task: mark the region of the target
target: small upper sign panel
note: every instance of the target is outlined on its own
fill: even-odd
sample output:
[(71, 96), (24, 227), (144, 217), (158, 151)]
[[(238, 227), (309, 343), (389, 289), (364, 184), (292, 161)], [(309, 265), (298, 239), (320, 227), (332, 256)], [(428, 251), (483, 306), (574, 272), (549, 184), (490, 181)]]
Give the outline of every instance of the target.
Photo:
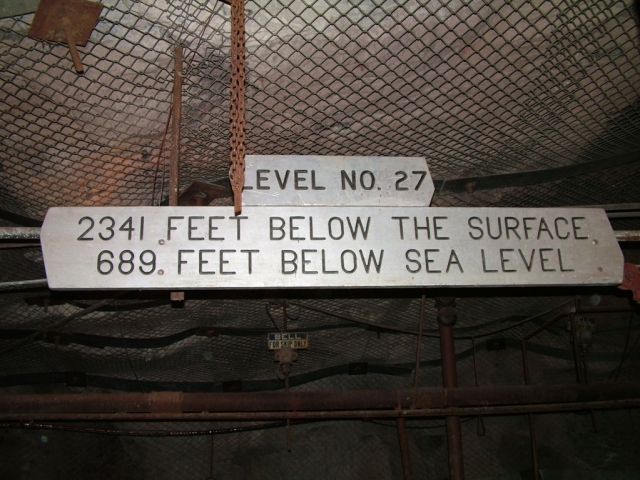
[(314, 156), (275, 155), (247, 155), (243, 196), (243, 204), (247, 206), (276, 205), (363, 206), (429, 206), (434, 192), (434, 186), (425, 158), (417, 157)]

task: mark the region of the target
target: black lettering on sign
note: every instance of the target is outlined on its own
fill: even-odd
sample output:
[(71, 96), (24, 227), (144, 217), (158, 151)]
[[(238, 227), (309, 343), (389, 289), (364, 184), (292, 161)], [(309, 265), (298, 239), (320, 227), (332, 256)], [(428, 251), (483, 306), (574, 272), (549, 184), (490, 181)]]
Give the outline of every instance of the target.
[(571, 221), (573, 227), (574, 237), (576, 240), (581, 239), (587, 239), (589, 238), (588, 234), (587, 236), (580, 236), (579, 237), (578, 232), (581, 228), (581, 227), (576, 225), (576, 221), (579, 220), (583, 220), (586, 218), (584, 217), (573, 217), (572, 216)]
[(171, 240), (171, 231), (176, 231), (177, 227), (173, 226), (172, 223), (173, 220), (177, 220), (184, 219), (184, 216), (169, 216), (168, 219), (167, 226), (168, 224), (167, 233), (167, 240)]
[[(333, 217), (329, 220), (328, 224), (328, 228), (329, 236), (334, 240), (340, 240), (344, 235), (344, 224), (342, 220), (338, 217)], [(340, 227), (340, 233), (339, 235), (335, 235), (334, 236), (332, 224), (336, 219)]]
[(237, 240), (241, 240), (241, 220), (245, 220), (249, 218), (246, 216), (235, 216), (233, 217), (229, 217), (230, 220), (236, 220), (236, 222)]
[(524, 232), (525, 239), (529, 239), (528, 232), (532, 231), (532, 227), (526, 222), (536, 220), (536, 218), (534, 217), (524, 217), (522, 220)]
[(218, 227), (213, 225), (213, 220), (221, 220), (225, 218), (224, 216), (210, 216), (209, 219), (209, 234), (208, 236), (209, 240), (218, 241), (223, 241), (225, 237), (213, 237), (213, 232), (214, 230), (218, 230)]
[(425, 267), (427, 272), (430, 273), (441, 273), (441, 270), (432, 270), (430, 266), (430, 264), (435, 262), (433, 259), (429, 258), (429, 253), (433, 252), (434, 253), (440, 252), (440, 250), (438, 249), (425, 249)]
[(270, 173), (270, 170), (266, 169), (258, 169), (256, 172), (256, 186), (258, 190), (268, 190), (271, 188), (268, 186), (263, 186), (262, 183), (264, 181), (268, 181), (268, 177), (264, 176), (261, 175), (264, 173)]
[(326, 237), (316, 237), (314, 236), (313, 227), (313, 216), (312, 218), (310, 215), (309, 220), (310, 240), (326, 240)]
[(532, 249), (530, 257), (528, 262), (521, 249), (518, 249), (519, 254), (523, 261), (528, 272), (531, 272), (532, 264), (533, 266), (533, 261), (535, 254), (536, 249)]
[(144, 228), (144, 216), (141, 216), (140, 221), (140, 234), (139, 239), (142, 240), (143, 240)]
[(449, 237), (441, 236), (440, 237), (438, 231), (443, 229), (443, 227), (438, 225), (438, 220), (447, 220), (448, 218), (449, 217), (437, 216), (433, 217), (434, 232), (434, 236), (436, 240), (444, 240), (449, 239)]
[(215, 274), (215, 271), (205, 271), (203, 268), (204, 265), (209, 263), (209, 261), (208, 260), (204, 260), (203, 255), (207, 253), (213, 253), (217, 250), (211, 249), (205, 249), (203, 250), (199, 250), (199, 274), (202, 275), (210, 275)]
[(285, 174), (284, 179), (281, 178), (278, 170), (275, 170), (276, 178), (281, 190), (285, 189), (287, 184), (290, 172), (289, 169), (288, 171), (287, 169)]
[[(114, 267), (113, 263), (108, 259), (103, 258), (103, 255), (108, 254), (110, 259), (114, 259), (114, 255), (110, 250), (105, 250), (100, 252), (97, 258), (97, 270), (100, 274), (104, 275), (108, 275), (113, 271)], [(105, 263), (107, 266), (105, 269)]]
[(341, 172), (341, 176), (342, 190), (346, 190), (346, 184), (348, 183), (352, 190), (356, 190), (356, 174), (355, 170), (352, 170), (351, 174), (351, 178), (349, 178), (348, 174), (343, 169)]
[(182, 254), (185, 253), (192, 253), (195, 251), (193, 250), (178, 250), (178, 275), (181, 275), (182, 267), (182, 265), (189, 263), (187, 261), (182, 259)]
[[(510, 262), (510, 259), (506, 258), (505, 255), (508, 252), (512, 252), (515, 250), (513, 249), (500, 249), (500, 255), (501, 267), (503, 272), (515, 272), (518, 270), (505, 267), (507, 263)], [(505, 220), (505, 227), (506, 225), (506, 218)]]
[(378, 259), (376, 259), (374, 252), (370, 249), (368, 258), (365, 258), (363, 251), (359, 249), (360, 256), (366, 273), (369, 273), (370, 267), (372, 263), (373, 263), (377, 273), (380, 273), (380, 270), (383, 258), (384, 250), (380, 250), (380, 255)]
[(541, 270), (547, 272), (552, 272), (557, 270), (555, 269), (546, 267), (546, 263), (550, 260), (547, 258), (545, 258), (544, 253), (553, 251), (553, 249), (549, 248), (543, 248), (539, 249), (539, 254), (541, 265)]
[(367, 217), (366, 227), (364, 227), (361, 220), (359, 216), (358, 216), (355, 223), (355, 227), (351, 222), (351, 218), (347, 217), (347, 222), (352, 236), (355, 241), (356, 239), (358, 230), (359, 228), (365, 241), (367, 239), (371, 217)]
[(318, 251), (316, 250), (309, 250), (303, 249), (301, 253), (301, 272), (304, 274), (318, 274), (318, 271), (310, 270), (306, 270), (306, 265), (312, 262), (306, 258), (306, 254), (316, 253)]
[[(110, 225), (105, 227), (105, 229), (111, 234), (108, 236), (103, 236), (102, 233), (99, 233), (99, 237), (103, 240), (107, 241), (113, 238), (115, 234), (114, 229), (115, 224), (115, 220), (112, 217), (108, 216), (102, 218), (99, 223), (102, 225), (105, 220), (106, 220), (112, 223)], [(129, 217), (129, 220), (131, 220), (131, 217)], [(122, 231), (122, 226), (121, 229)], [(129, 240), (131, 239), (130, 237)]]
[(491, 230), (491, 225), (490, 218), (486, 216), (486, 221), (487, 233), (490, 238), (496, 240), (494, 239), (499, 239), (502, 235), (502, 224), (501, 217), (498, 217), (497, 220), (498, 233), (496, 236), (492, 235)]
[(301, 175), (309, 172), (306, 170), (294, 170), (294, 189), (297, 190), (308, 190), (308, 187), (306, 186), (301, 185), (302, 182), (306, 182), (306, 178)]
[(396, 181), (395, 186), (396, 191), (407, 191), (410, 189), (407, 187), (401, 187), (400, 184), (404, 182), (407, 178), (408, 177), (406, 173), (402, 171), (398, 171), (394, 174), (400, 176), (400, 178)]
[[(343, 272), (348, 273), (346, 274), (351, 274), (355, 272), (357, 268), (357, 257), (355, 253), (351, 250), (346, 250), (342, 252), (341, 257), (341, 265)], [(345, 256), (347, 253), (350, 254), (351, 258), (352, 268), (350, 269), (346, 268), (345, 260)]]
[(479, 234), (474, 235), (470, 230), (469, 235), (472, 239), (477, 240), (481, 239), (484, 235), (484, 231), (479, 226), (473, 225), (472, 226), (472, 221), (476, 221), (481, 223), (479, 224), (482, 225), (482, 219), (478, 218), (480, 217), (470, 217), (468, 221), (468, 224), (471, 229), (479, 231)]
[(425, 217), (426, 222), (425, 226), (419, 226), (417, 217), (414, 217), (414, 224), (415, 240), (419, 239), (419, 230), (426, 230), (427, 234), (427, 239), (430, 240), (431, 238), (431, 233), (430, 228), (429, 217)]
[(562, 240), (567, 239), (570, 237), (570, 233), (567, 229), (566, 231), (566, 235), (564, 235), (564, 236), (560, 234), (558, 222), (563, 221), (568, 228), (569, 223), (567, 219), (563, 217), (559, 217), (555, 219), (554, 223), (556, 236), (557, 238)]
[(91, 231), (95, 224), (94, 220), (90, 217), (86, 216), (80, 219), (78, 223), (80, 225), (86, 220), (90, 221), (89, 222), (89, 226), (77, 239), (77, 240), (82, 241), (91, 241), (94, 239), (91, 237), (86, 237), (87, 234)]
[[(280, 217), (270, 217), (270, 240), (280, 240), (284, 239), (286, 235), (284, 228), (286, 223), (284, 219)], [(278, 226), (274, 225), (274, 221), (279, 221), (280, 225)], [(274, 232), (280, 232), (280, 234), (277, 238), (274, 234)]]
[(259, 249), (252, 249), (250, 250), (241, 250), (241, 253), (247, 253), (248, 255), (248, 273), (252, 275), (252, 254), (255, 253), (259, 253)]
[(225, 260), (224, 255), (226, 253), (235, 253), (236, 251), (235, 249), (232, 249), (228, 250), (220, 250), (219, 254), (220, 256), (220, 260), (219, 273), (222, 275), (234, 275), (237, 273), (234, 271), (224, 271), (224, 265), (231, 263), (227, 260)]
[(127, 275), (133, 272), (134, 268), (135, 268), (133, 260), (135, 257), (131, 250), (125, 250), (120, 253), (119, 258), (120, 261), (118, 265), (118, 269), (122, 274)]
[(133, 227), (133, 222), (132, 217), (130, 217), (120, 226), (119, 231), (127, 231), (128, 233), (128, 240), (132, 240), (132, 234), (135, 229)]
[(399, 226), (400, 235), (400, 239), (402, 240), (404, 239), (403, 222), (405, 219), (409, 219), (409, 217), (390, 217), (394, 220), (398, 220)]
[(487, 269), (484, 249), (481, 249), (481, 253), (483, 268), (483, 272), (490, 273), (499, 271), (496, 269)]
[[(156, 266), (156, 255), (153, 251), (149, 250), (144, 250), (146, 251), (141, 252), (139, 259), (143, 266), (151, 267), (146, 271), (141, 265), (139, 268), (140, 272), (144, 275), (148, 275), (152, 274), (155, 270)], [(145, 260), (145, 254), (151, 254), (151, 260)]]
[(415, 191), (419, 190), (419, 189), (423, 182), (426, 176), (427, 172), (425, 171), (412, 171), (412, 174), (419, 174), (421, 175), (419, 180), (415, 187)]
[[(545, 219), (542, 217), (540, 220), (537, 237), (537, 239), (540, 239), (540, 237), (543, 231), (547, 233), (550, 239), (553, 240), (553, 237), (551, 232)], [(542, 251), (541, 249), (540, 252)]]
[(560, 271), (565, 272), (575, 271), (573, 270), (575, 269), (564, 268), (561, 251), (560, 249), (557, 249)]
[(203, 219), (206, 217), (202, 216), (189, 216), (188, 219), (188, 239), (191, 240), (205, 240), (205, 237), (193, 237), (191, 233), (199, 229), (197, 226), (193, 226), (192, 221), (195, 220)]
[[(375, 185), (375, 177), (373, 173), (371, 171), (365, 170), (360, 175), (360, 183), (361, 187), (365, 190), (372, 190)], [(364, 178), (368, 176), (368, 180)]]
[(421, 263), (420, 261), (415, 259), (416, 258), (410, 258), (410, 254), (418, 255), (416, 256), (420, 259), (420, 252), (414, 249), (410, 249), (405, 252), (405, 257), (407, 261), (417, 265), (414, 269), (411, 269), (409, 265), (405, 265), (406, 269), (411, 273), (416, 273), (420, 271), (421, 269)]
[(315, 170), (312, 170), (311, 172), (311, 176), (312, 190), (324, 190), (327, 188), (325, 187), (316, 185), (316, 174)]
[(516, 231), (520, 223), (518, 219), (514, 217), (505, 217), (505, 228), (506, 238), (510, 240), (510, 230), (514, 236), (521, 240), (520, 234)]
[[(283, 274), (292, 274), (296, 273), (297, 269), (297, 252), (290, 250), (281, 250), (281, 270)], [(291, 266), (291, 270), (287, 270), (287, 265)], [(285, 258), (286, 255), (288, 255), (292, 258), (289, 259)]]
[(464, 273), (464, 272), (463, 268), (455, 251), (452, 248), (449, 259), (447, 264), (446, 273), (449, 273), (449, 271), (452, 265), (457, 265), (460, 271), (460, 273)]
[(322, 273), (325, 274), (335, 274), (340, 273), (336, 270), (327, 270), (326, 266), (325, 251), (324, 249), (321, 250), (322, 264)]
[(291, 216), (290, 218), (289, 216), (290, 234), (290, 239), (299, 241), (301, 240), (305, 240), (305, 237), (302, 237), (294, 236), (294, 231), (300, 230), (298, 226), (294, 226), (294, 220), (304, 220), (305, 216)]

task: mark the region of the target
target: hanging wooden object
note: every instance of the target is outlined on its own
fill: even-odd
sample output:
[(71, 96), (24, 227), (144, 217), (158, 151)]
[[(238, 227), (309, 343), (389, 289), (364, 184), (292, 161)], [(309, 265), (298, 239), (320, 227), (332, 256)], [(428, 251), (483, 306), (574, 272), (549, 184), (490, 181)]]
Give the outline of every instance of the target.
[(245, 152), (245, 23), (244, 0), (231, 0), (231, 82), (230, 113), (230, 170), (229, 174), (234, 198), (234, 211), (237, 216), (242, 211), (242, 191), (244, 184)]
[(77, 73), (83, 73), (84, 69), (76, 46), (85, 46), (97, 22), (103, 7), (101, 3), (84, 0), (41, 0), (37, 9), (28, 35), (33, 38), (49, 41), (67, 43)]

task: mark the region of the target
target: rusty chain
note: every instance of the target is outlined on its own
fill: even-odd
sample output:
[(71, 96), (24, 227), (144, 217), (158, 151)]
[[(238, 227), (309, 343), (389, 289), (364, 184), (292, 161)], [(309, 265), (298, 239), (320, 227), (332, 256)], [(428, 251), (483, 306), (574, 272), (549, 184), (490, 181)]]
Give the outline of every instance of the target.
[(234, 198), (234, 210), (236, 215), (240, 213), (242, 208), (242, 191), (244, 183), (245, 153), (245, 56), (245, 27), (244, 0), (231, 0), (231, 83), (230, 114), (230, 167), (229, 176)]

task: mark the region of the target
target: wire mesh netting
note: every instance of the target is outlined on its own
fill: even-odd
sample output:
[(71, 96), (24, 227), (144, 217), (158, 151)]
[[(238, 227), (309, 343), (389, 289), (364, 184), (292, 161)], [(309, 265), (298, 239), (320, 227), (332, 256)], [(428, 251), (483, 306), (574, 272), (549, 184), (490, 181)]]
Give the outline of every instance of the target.
[[(639, 202), (640, 166), (634, 160), (640, 147), (640, 50), (637, 15), (632, 1), (489, 1), (279, 0), (246, 2), (246, 126), (248, 154), (425, 156), (435, 179), (444, 180), (569, 167), (552, 181), (497, 185), (488, 190), (437, 190), (434, 206), (499, 206), (532, 207)], [(49, 207), (63, 205), (160, 205), (167, 196), (173, 51), (180, 44), (186, 49), (181, 130), (181, 190), (194, 181), (225, 183), (229, 166), (230, 7), (221, 1), (156, 2), (149, 0), (108, 0), (86, 46), (80, 48), (86, 74), (76, 75), (66, 46), (28, 37), (34, 13), (0, 19), (0, 211), (40, 221)], [(180, 390), (184, 391), (283, 390), (265, 335), (283, 326), (283, 297), (289, 298), (288, 329), (309, 332), (310, 344), (293, 367), (291, 383), (294, 390), (406, 388), (413, 383), (420, 303), (417, 292), (281, 293), (273, 300), (257, 294), (192, 293), (182, 310), (173, 308), (164, 295), (136, 294), (54, 329), (48, 327), (96, 302), (96, 295), (20, 290), (0, 293), (0, 384), (5, 392)], [(4, 429), (0, 441), (1, 461), (0, 476), (11, 478), (206, 478), (212, 471), (214, 478), (397, 478), (403, 475), (394, 421), (343, 421), (293, 425), (293, 453), (287, 453), (283, 426), (215, 435), (212, 461), (210, 434), (181, 437), (145, 437), (50, 430)], [(524, 383), (520, 338), (554, 315), (549, 310), (572, 300), (573, 292), (484, 292), (458, 293), (457, 354), (459, 385), (518, 385)], [(593, 344), (574, 354), (565, 318), (528, 342), (532, 383), (571, 383), (588, 376), (590, 381), (620, 381), (638, 378), (638, 319), (628, 312), (595, 317)], [(593, 433), (591, 415), (539, 416), (540, 464), (548, 479), (564, 470), (625, 472), (628, 479), (639, 470), (633, 450), (637, 412), (599, 413), (601, 433)], [(527, 418), (518, 416), (463, 420), (465, 466), (468, 478), (531, 478), (531, 453)], [(407, 421), (414, 477), (445, 478), (448, 474), (443, 419)], [(0, 249), (0, 282), (40, 279), (45, 277), (40, 248)], [(440, 350), (433, 301), (428, 299), (419, 378), (420, 385), (441, 385)], [(166, 432), (228, 428), (238, 424), (130, 424), (90, 428), (159, 429)], [(583, 304), (626, 306), (628, 297), (611, 289), (580, 291)], [(618, 228), (638, 228), (637, 219), (616, 219)], [(15, 345), (37, 332), (39, 337), (14, 350)], [(590, 161), (601, 161), (595, 170), (582, 168)], [(224, 197), (215, 204), (231, 205)]]

